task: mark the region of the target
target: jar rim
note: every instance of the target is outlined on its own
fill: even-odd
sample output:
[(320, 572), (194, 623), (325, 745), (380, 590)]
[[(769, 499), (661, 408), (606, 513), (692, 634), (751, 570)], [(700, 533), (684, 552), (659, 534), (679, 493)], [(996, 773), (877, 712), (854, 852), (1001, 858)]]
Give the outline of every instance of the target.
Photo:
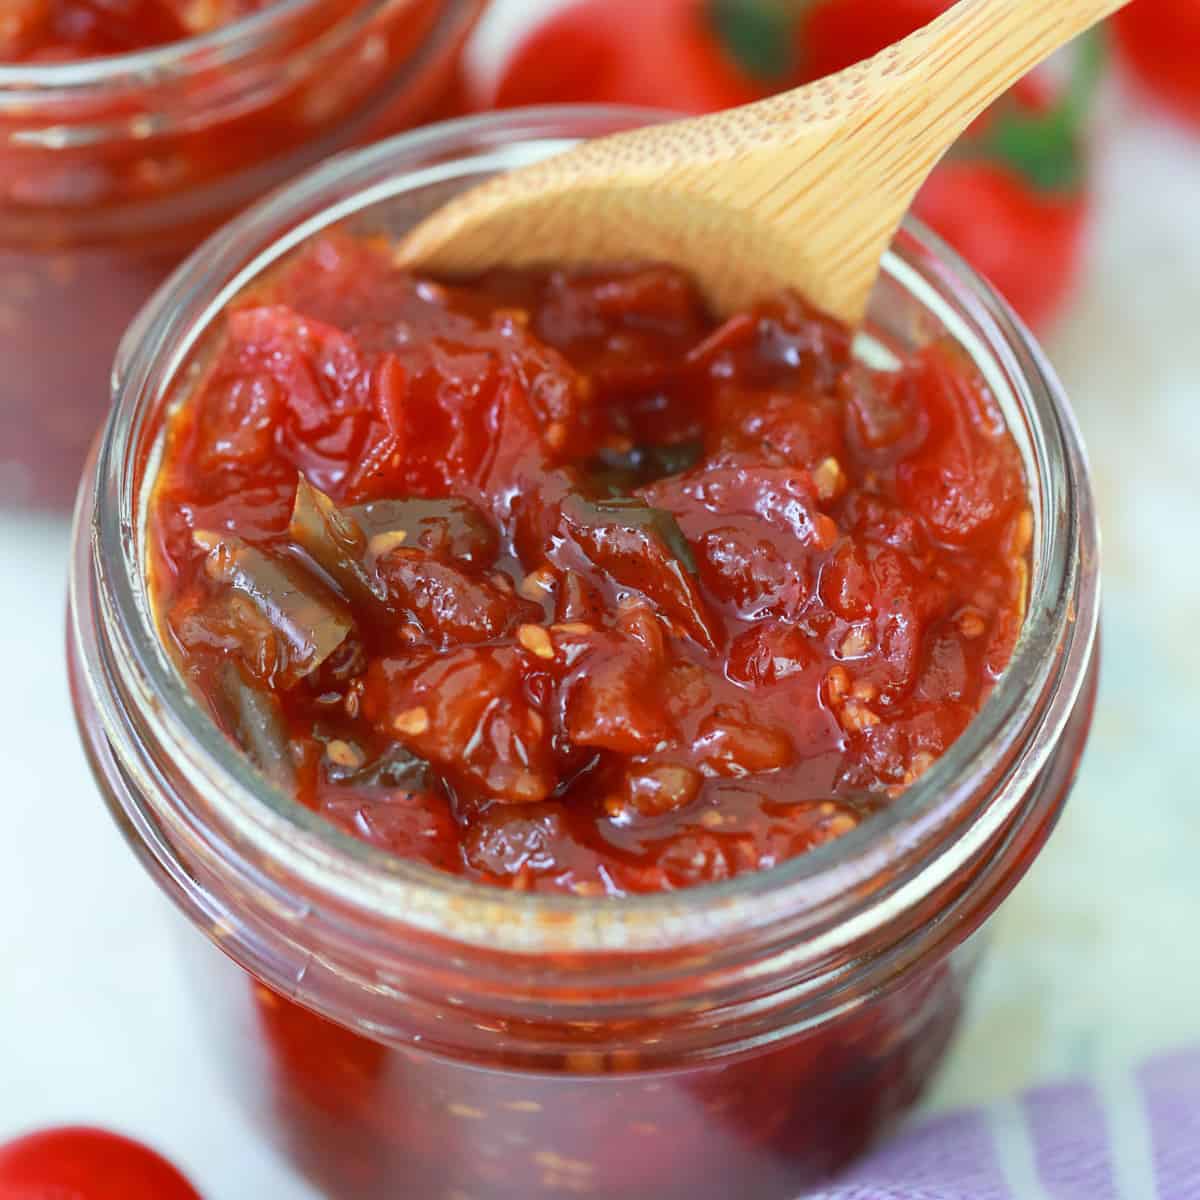
[(228, 61), (259, 48), (279, 26), (323, 4), (328, 0), (277, 0), (270, 7), (251, 13), (206, 32), (161, 45), (138, 50), (62, 63), (0, 63), (0, 91), (13, 87), (76, 91), (82, 88), (137, 79), (165, 80), (195, 55), (216, 56)]
[[(114, 373), (114, 408), (101, 446), (92, 495), (81, 492), (71, 604), (76, 624), (83, 607), (98, 603), (114, 647), (106, 669), (128, 675), (121, 687), (142, 698), (154, 730), (239, 845), (265, 857), (318, 896), (383, 920), (502, 951), (579, 953), (665, 949), (782, 922), (805, 930), (809, 950), (835, 925), (843, 939), (905, 908), (936, 874), (988, 842), (1009, 816), (981, 794), (977, 776), (1037, 778), (1083, 687), (1098, 623), (1097, 530), (1080, 435), (1057, 379), (1038, 346), (1004, 301), (946, 245), (910, 221), (885, 261), (885, 270), (953, 321), (1009, 375), (1030, 436), (1025, 455), (1035, 515), (1034, 560), (1026, 618), (1012, 660), (983, 707), (948, 751), (898, 799), (842, 838), (769, 869), (686, 890), (621, 898), (524, 894), (480, 884), (389, 854), (342, 833), (293, 798), (271, 788), (201, 709), (168, 656), (149, 606), (140, 565), (137, 476), (140, 427), (200, 334), (187, 323), (202, 309), (206, 325), (248, 278), (311, 234), (429, 175), (411, 161), (488, 166), (485, 146), (536, 147), (664, 118), (651, 110), (565, 106), (465, 118), (411, 133), (328, 162), (250, 210), (212, 238), (159, 291), (129, 330)], [(111, 741), (117, 719), (102, 695), (99, 708)]]
[[(269, 7), (253, 12), (203, 33), (143, 49), (67, 62), (0, 63), (0, 114), (9, 102), (9, 92), (14, 106), (27, 104), (31, 95), (49, 95), (76, 99), (89, 92), (130, 86), (142, 89), (167, 85), (198, 68), (229, 67), (269, 47), (293, 24), (330, 0), (276, 0)], [(358, 6), (345, 14), (360, 20), (387, 6), (395, 0), (359, 0)]]

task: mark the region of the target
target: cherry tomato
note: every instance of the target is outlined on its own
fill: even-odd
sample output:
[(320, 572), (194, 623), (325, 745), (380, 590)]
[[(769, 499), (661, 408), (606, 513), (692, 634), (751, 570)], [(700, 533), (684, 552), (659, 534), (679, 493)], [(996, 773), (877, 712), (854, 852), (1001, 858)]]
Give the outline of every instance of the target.
[(1111, 18), (1114, 41), (1121, 59), (1148, 93), (1177, 116), (1200, 127), (1200, 0), (1136, 0)]
[(456, 62), (451, 76), (434, 111), (429, 118), (430, 122), (449, 120), (470, 114), (475, 109), (470, 78), (463, 62)]
[(832, 74), (854, 63), (870, 57), (932, 21), (950, 7), (954, 0), (831, 0), (816, 0), (802, 7), (793, 32), (793, 58), (797, 81), (804, 82)]
[[(765, 96), (785, 81), (758, 78), (733, 49), (755, 39), (741, 35), (736, 4), (715, 5), (697, 0), (577, 0), (531, 31), (505, 65), (492, 94), (483, 97), (484, 107), (507, 108), (525, 105), (567, 102), (618, 103), (666, 108), (686, 112), (707, 112), (746, 103)], [(756, 10), (753, 5), (745, 5), (746, 14)], [(759, 44), (772, 44), (768, 35)]]
[(1031, 329), (1044, 329), (1055, 317), (1069, 297), (1078, 274), (1085, 238), (1088, 206), (1083, 192), (1041, 192), (1031, 187), (1016, 171), (1001, 163), (964, 159), (945, 162), (935, 171), (917, 198), (913, 211), (950, 244), (1000, 291)]
[(201, 1200), (200, 1195), (174, 1167), (154, 1151), (128, 1138), (94, 1128), (65, 1127), (36, 1132), (0, 1146), (0, 1200)]

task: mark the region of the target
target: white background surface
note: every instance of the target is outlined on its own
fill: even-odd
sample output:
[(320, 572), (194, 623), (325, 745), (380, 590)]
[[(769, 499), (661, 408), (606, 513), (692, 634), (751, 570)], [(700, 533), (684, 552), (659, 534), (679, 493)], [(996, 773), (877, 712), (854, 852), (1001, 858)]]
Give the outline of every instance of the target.
[[(1200, 870), (1200, 632), (1200, 227), (1200, 142), (1150, 121), (1124, 101), (1114, 107), (1101, 146), (1096, 244), (1083, 294), (1050, 345), (1086, 431), (1100, 496), (1106, 553), (1104, 675), (1095, 731), (1076, 792), (1054, 840), (995, 921), (995, 941), (966, 1026), (930, 1106), (987, 1100), (1039, 1080), (1098, 1071), (1155, 1050), (1200, 1040)], [(146, 1138), (177, 1161), (211, 1200), (307, 1200), (314, 1194), (245, 1133), (204, 1053), (167, 937), (167, 913), (101, 807), (77, 743), (64, 680), (62, 644), (67, 531), (64, 523), (0, 515), (0, 556), (5, 582), (0, 638), (0, 778), (5, 784), (0, 840), (0, 1138), (46, 1123), (93, 1121)]]

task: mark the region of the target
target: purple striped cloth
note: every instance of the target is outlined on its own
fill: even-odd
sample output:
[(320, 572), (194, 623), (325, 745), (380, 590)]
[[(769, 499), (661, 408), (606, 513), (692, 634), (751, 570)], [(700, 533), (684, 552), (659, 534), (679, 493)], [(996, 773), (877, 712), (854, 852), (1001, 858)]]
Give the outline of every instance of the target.
[(931, 1119), (908, 1130), (809, 1200), (1200, 1200), (1200, 1049), (1158, 1057), (1131, 1072), (1097, 1081), (1041, 1087), (1013, 1101)]

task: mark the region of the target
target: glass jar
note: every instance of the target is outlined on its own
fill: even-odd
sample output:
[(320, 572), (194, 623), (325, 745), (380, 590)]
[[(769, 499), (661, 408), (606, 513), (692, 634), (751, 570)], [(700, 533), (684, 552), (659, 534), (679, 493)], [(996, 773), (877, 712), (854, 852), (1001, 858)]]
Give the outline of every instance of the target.
[(115, 411), (83, 485), (77, 520), (69, 638), (71, 681), (84, 740), (104, 795), (135, 851), (188, 919), (185, 940), (198, 1007), (249, 1115), (331, 1196), (374, 1199), (405, 1192), (432, 1200), (493, 1200), (574, 1194), (606, 1200), (724, 1200), (733, 1195), (779, 1200), (850, 1160), (912, 1105), (940, 1061), (958, 1021), (982, 926), (1038, 854), (1064, 803), (1086, 738), (1094, 699), (1098, 590), (1096, 521), (1080, 439), (1057, 381), (1027, 332), (980, 279), (920, 226), (906, 226), (888, 255), (859, 347), (873, 359), (939, 336), (957, 341), (988, 380), (1025, 459), (1035, 523), (1028, 619), (1009, 669), (975, 720), (950, 752), (888, 809), (841, 839), (769, 871), (687, 891), (621, 900), (534, 896), (474, 885), (354, 842), (266, 783), (203, 715), (155, 634), (144, 576), (143, 516), (166, 405), (228, 298), (299, 242), (335, 222), (361, 232), (398, 234), (445, 198), (487, 175), (650, 117), (624, 109), (557, 109), (496, 114), (425, 130), (328, 164), (232, 224), (162, 290), (127, 337), (115, 372)]
[(120, 336), (151, 292), (202, 238), (261, 193), (345, 147), (435, 119), (453, 96), (463, 43), (485, 0), (280, 0), (261, 13), (197, 38), (134, 54), (57, 64), (0, 64), (0, 377), (0, 503), (66, 507), (76, 491), (84, 456), (108, 403), (107, 376)]

